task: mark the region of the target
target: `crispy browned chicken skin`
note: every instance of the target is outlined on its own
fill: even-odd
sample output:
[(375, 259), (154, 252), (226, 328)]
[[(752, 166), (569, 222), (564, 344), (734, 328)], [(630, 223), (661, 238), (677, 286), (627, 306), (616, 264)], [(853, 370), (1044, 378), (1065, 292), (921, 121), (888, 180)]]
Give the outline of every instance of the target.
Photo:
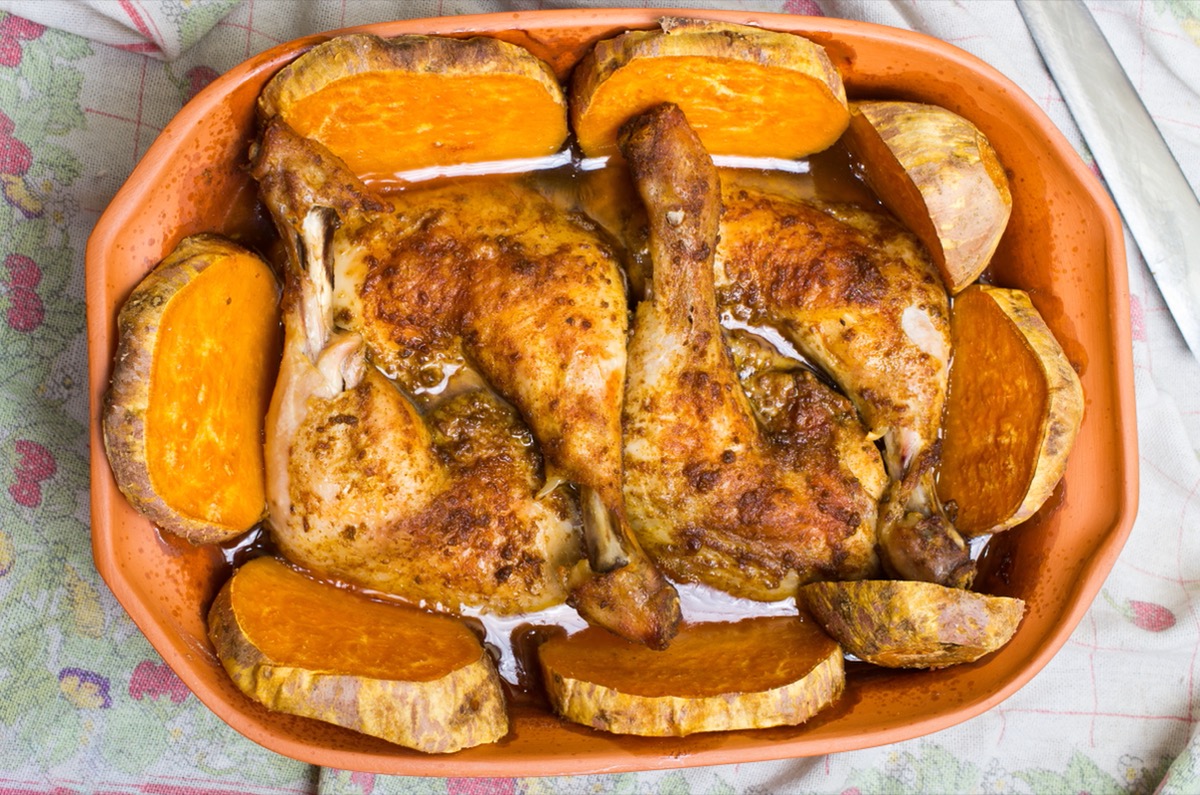
[(422, 413), (367, 361), (360, 336), (335, 330), (330, 323), (328, 271), (320, 250), (327, 231), (320, 210), (313, 210), (302, 245), (305, 258), (288, 269), (284, 300), (285, 342), (281, 368), (267, 421), (268, 495), (272, 536), (285, 556), (322, 575), (448, 609), (485, 606), (498, 613), (528, 612), (562, 602), (567, 596), (564, 574), (581, 556), (577, 514), (560, 493), (534, 499), (541, 463), (535, 449), (520, 439), (521, 423), (515, 412), (486, 389), (471, 384)]
[(517, 410), (532, 432), (510, 431), (536, 443), (546, 464), (529, 497), (547, 499), (564, 491), (555, 487), (565, 481), (577, 486), (589, 562), (580, 562), (567, 574), (571, 603), (590, 621), (653, 646), (664, 646), (675, 632), (680, 616), (676, 591), (640, 550), (627, 525), (621, 491), (620, 405), (624, 384), (627, 305), (619, 264), (609, 246), (588, 227), (565, 216), (534, 191), (515, 181), (491, 179), (404, 192), (394, 197), (373, 196), (334, 155), (276, 122), (265, 128), (254, 169), (272, 211), (286, 229), (301, 229), (307, 208), (332, 207), (339, 225), (327, 243), (333, 279), (332, 320), (338, 328), (360, 334), (372, 361), (419, 404), (438, 404), (446, 387), (474, 371)]
[(648, 214), (653, 272), (651, 298), (638, 306), (630, 349), (625, 408), (626, 499), (633, 524), (646, 549), (665, 570), (678, 579), (703, 582), (735, 594), (765, 601), (790, 596), (799, 583), (821, 578), (861, 578), (875, 573), (875, 514), (878, 492), (872, 495), (835, 454), (847, 421), (858, 424), (850, 407), (815, 381), (785, 373), (761, 374), (785, 383), (751, 385), (773, 399), (760, 422), (742, 388), (719, 321), (712, 274), (721, 204), (717, 172), (677, 106), (664, 104), (634, 119), (623, 128), (620, 142)]
[[(718, 302), (726, 327), (771, 328), (840, 387), (853, 401), (874, 437), (883, 439), (891, 482), (880, 508), (879, 535), (883, 562), (890, 574), (965, 587), (975, 575), (968, 548), (937, 503), (932, 479), (940, 451), (938, 435), (946, 394), (950, 349), (947, 296), (934, 266), (916, 238), (880, 211), (856, 205), (817, 202), (806, 184), (776, 175), (726, 169), (721, 172), (723, 205), (715, 261)], [(632, 284), (643, 293), (650, 276), (643, 209), (622, 196), (633, 191), (620, 167), (611, 167), (588, 178), (583, 195), (585, 209), (631, 250)]]
[(894, 575), (958, 586), (969, 585), (974, 571), (966, 545), (937, 505), (932, 478), (939, 453), (938, 436), (946, 397), (950, 351), (948, 299), (938, 273), (915, 238), (885, 216), (850, 205), (817, 205), (734, 186), (725, 189), (715, 273), (719, 304), (744, 323), (773, 326), (839, 384), (852, 399), (874, 437), (883, 437), (891, 484), (880, 508), (879, 538), (885, 566)]

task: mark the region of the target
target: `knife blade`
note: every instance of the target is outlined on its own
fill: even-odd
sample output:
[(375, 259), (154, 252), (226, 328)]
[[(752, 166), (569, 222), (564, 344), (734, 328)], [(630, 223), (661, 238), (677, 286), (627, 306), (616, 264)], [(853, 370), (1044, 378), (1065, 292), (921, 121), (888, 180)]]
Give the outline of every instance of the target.
[(1099, 27), (1082, 0), (1017, 0), (1018, 7), (1044, 60), (1103, 175), (1112, 196), (1148, 266), (1177, 325), (1193, 355), (1200, 359), (1200, 202)]

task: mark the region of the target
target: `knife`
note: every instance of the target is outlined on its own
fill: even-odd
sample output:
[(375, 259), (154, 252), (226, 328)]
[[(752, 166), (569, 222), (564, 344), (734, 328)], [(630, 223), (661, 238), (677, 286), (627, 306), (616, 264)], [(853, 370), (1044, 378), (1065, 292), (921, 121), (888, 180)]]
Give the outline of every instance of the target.
[(1048, 68), (1097, 163), (1113, 197), (1156, 282), (1171, 313), (1193, 355), (1200, 357), (1200, 203), (1092, 15), (1081, 0), (1017, 0), (1018, 7)]

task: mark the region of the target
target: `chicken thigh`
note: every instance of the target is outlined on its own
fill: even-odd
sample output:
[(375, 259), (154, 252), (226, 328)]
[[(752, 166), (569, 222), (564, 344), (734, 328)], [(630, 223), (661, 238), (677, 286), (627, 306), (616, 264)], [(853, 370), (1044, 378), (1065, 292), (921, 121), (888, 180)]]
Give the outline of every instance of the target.
[(530, 493), (531, 500), (564, 494), (561, 484), (576, 486), (588, 559), (570, 571), (571, 602), (587, 620), (653, 646), (666, 645), (680, 618), (677, 593), (640, 549), (628, 526), (621, 489), (620, 404), (624, 387), (627, 304), (618, 261), (599, 235), (566, 217), (534, 191), (512, 180), (488, 179), (409, 191), (387, 198), (372, 194), (329, 152), (275, 121), (265, 129), (254, 168), (272, 211), (286, 228), (298, 229), (311, 208), (332, 207), (339, 226), (326, 243), (334, 287), (331, 299), (332, 320), (338, 328), (359, 334), (372, 362), (420, 404), (437, 403), (441, 393), (463, 374), (475, 371), (514, 408), (532, 433), (544, 464)]
[[(837, 457), (839, 426), (857, 420), (848, 403), (838, 408), (836, 397), (815, 381), (763, 370), (762, 377), (786, 382), (753, 386), (771, 397), (760, 423), (742, 387), (719, 321), (712, 274), (721, 202), (717, 172), (677, 106), (664, 104), (625, 125), (620, 143), (649, 216), (652, 297), (638, 305), (630, 351), (625, 407), (626, 499), (634, 529), (656, 562), (678, 580), (702, 582), (734, 594), (763, 601), (790, 597), (800, 583), (823, 578), (862, 578), (875, 572), (876, 499)], [(823, 388), (831, 401), (819, 399)]]

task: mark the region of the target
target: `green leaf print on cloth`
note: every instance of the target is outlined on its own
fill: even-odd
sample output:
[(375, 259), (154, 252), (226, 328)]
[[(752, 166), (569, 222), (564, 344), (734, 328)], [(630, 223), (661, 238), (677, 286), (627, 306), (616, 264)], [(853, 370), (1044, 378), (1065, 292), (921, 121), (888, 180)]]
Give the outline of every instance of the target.
[(179, 31), (181, 50), (187, 50), (200, 39), (238, 4), (241, 0), (217, 0), (213, 2), (201, 3), (184, 0), (159, 0), (160, 10), (163, 16), (177, 25)]
[(1123, 758), (1124, 780), (1112, 776), (1102, 770), (1096, 762), (1079, 753), (1074, 753), (1065, 770), (1058, 772), (1043, 770), (1030, 770), (1013, 773), (1015, 777), (1027, 783), (1034, 793), (1121, 793), (1152, 793), (1166, 770), (1166, 764), (1160, 764), (1149, 770), (1140, 759)]
[(1190, 793), (1200, 792), (1200, 736), (1193, 734), (1192, 741), (1188, 748), (1171, 763), (1154, 795), (1190, 795)]
[(1200, 48), (1200, 3), (1195, 0), (1154, 0), (1154, 9), (1157, 14), (1168, 13), (1178, 22), (1180, 26), (1196, 45)]
[(96, 573), (90, 551), (88, 451), (85, 308), (83, 301), (83, 248), (92, 220), (78, 204), (89, 178), (77, 141), (89, 123), (82, 98), (86, 76), (80, 61), (95, 54), (86, 39), (0, 14), (0, 229), (0, 375), (0, 612), (5, 618), (5, 642), (0, 645), (0, 770), (16, 780), (63, 785), (73, 790), (93, 775), (196, 772), (234, 783), (250, 768), (263, 786), (306, 788), (314, 772), (307, 766), (274, 754), (237, 735), (194, 698), (136, 628)]
[(854, 771), (848, 778), (845, 793), (876, 793), (880, 795), (900, 795), (904, 793), (944, 792), (949, 793), (981, 792), (982, 775), (980, 769), (968, 761), (957, 758), (943, 747), (929, 743), (919, 743), (917, 753), (898, 752), (889, 756), (888, 762), (883, 769)]

